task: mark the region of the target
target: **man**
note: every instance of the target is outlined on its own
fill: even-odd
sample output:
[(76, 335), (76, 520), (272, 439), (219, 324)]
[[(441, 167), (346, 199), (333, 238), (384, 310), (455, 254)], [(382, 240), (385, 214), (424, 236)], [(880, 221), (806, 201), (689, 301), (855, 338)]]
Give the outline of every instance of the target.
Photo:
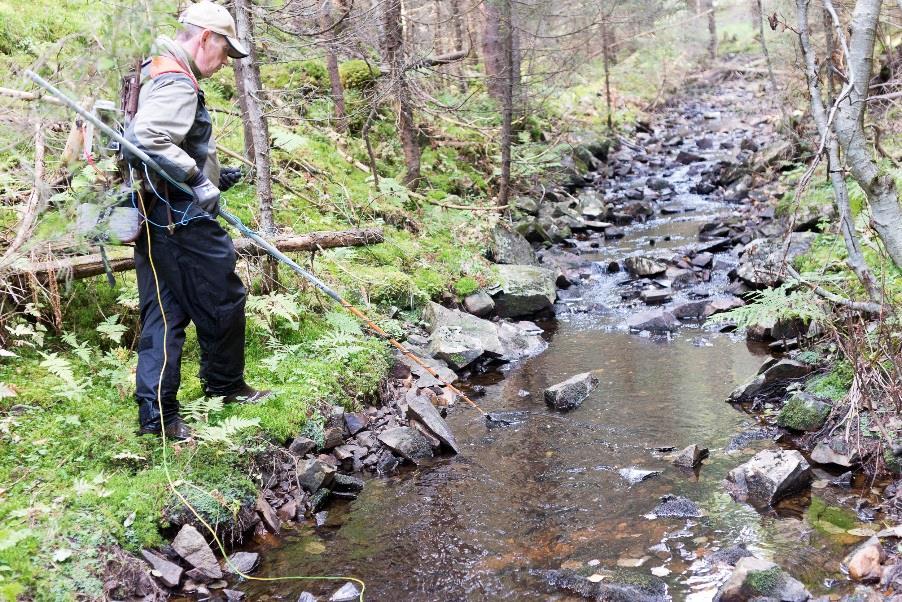
[(126, 138), (151, 156), (175, 181), (183, 182), (195, 192), (191, 196), (165, 182), (133, 157), (129, 157), (135, 181), (142, 180), (140, 198), (147, 213), (146, 232), (136, 241), (135, 258), (141, 311), (142, 333), (139, 343), (136, 389), (141, 434), (159, 434), (163, 429), (168, 438), (181, 440), (190, 437), (190, 429), (180, 420), (177, 394), (180, 382), (180, 362), (187, 324), (194, 322), (201, 351), (200, 376), (207, 396), (223, 396), (225, 402), (261, 402), (271, 392), (254, 390), (244, 381), (245, 287), (235, 272), (236, 254), (231, 238), (216, 221), (220, 192), (238, 181), (240, 170), (220, 169), (212, 136), (212, 125), (197, 80), (212, 76), (232, 58), (242, 58), (249, 54), (237, 37), (235, 22), (225, 8), (206, 0), (188, 6), (179, 19), (183, 27), (175, 39), (157, 38), (152, 57), (142, 65), (138, 109), (126, 132)]

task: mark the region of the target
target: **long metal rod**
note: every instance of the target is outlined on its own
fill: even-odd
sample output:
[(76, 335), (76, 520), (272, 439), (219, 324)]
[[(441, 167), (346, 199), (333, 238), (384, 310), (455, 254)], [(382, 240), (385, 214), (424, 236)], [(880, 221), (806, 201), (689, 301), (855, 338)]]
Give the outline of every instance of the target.
[[(219, 214), (227, 223), (231, 224), (269, 254), (315, 286), (351, 313), (363, 321), (368, 327), (417, 364), (476, 409), (489, 421), (493, 420), (482, 408), (457, 388), (443, 379), (438, 373), (400, 343), (393, 338), (358, 309), (314, 275), (309, 272), (279, 250), (267, 240), (248, 227), (235, 216), (227, 211), (220, 209)], [(24, 73), (36, 83), (47, 90), (67, 106), (120, 144), (133, 155), (173, 185), (193, 197), (193, 190), (183, 183), (176, 181), (149, 156), (119, 133), (104, 123), (95, 116), (83, 108), (57, 88), (32, 71), (28, 70)]]

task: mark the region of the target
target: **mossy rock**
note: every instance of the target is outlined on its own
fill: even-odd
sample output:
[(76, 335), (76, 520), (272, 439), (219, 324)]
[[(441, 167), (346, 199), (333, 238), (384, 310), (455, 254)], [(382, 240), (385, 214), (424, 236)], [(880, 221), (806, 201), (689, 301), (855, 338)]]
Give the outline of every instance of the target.
[(377, 66), (368, 63), (359, 59), (343, 62), (339, 67), (339, 75), (343, 86), (347, 89), (364, 89), (372, 85), (381, 74)]
[(813, 395), (801, 391), (795, 393), (783, 407), (778, 415), (777, 422), (780, 426), (798, 431), (817, 431), (822, 427), (833, 407)]

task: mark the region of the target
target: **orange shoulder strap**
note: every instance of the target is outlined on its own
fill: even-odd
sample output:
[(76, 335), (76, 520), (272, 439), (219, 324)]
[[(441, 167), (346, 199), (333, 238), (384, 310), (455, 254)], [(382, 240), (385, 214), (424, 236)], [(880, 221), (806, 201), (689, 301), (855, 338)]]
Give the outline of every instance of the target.
[(165, 56), (156, 56), (151, 59), (149, 70), (149, 76), (152, 80), (161, 75), (169, 73), (180, 73), (189, 77), (196, 91), (199, 89), (197, 81), (193, 74), (188, 70), (179, 62), (173, 58)]

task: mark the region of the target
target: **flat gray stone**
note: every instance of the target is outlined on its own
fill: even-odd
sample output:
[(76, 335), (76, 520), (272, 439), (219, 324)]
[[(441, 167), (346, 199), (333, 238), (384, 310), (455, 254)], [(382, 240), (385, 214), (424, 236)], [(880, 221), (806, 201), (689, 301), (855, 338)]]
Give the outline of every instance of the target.
[(214, 553), (200, 532), (190, 524), (184, 524), (172, 542), (172, 547), (178, 555), (192, 566), (198, 569), (211, 579), (216, 580), (221, 579), (223, 575)]
[(163, 584), (170, 588), (175, 588), (179, 586), (183, 572), (182, 567), (162, 557), (147, 550), (141, 550), (142, 557), (150, 564), (153, 569), (155, 576), (157, 576)]
[(412, 463), (417, 465), (426, 460), (433, 457), (432, 448), (426, 438), (415, 429), (407, 427), (393, 427), (385, 430), (378, 435), (378, 439), (385, 445)]
[(797, 450), (769, 449), (757, 453), (752, 459), (729, 472), (727, 478), (728, 489), (737, 499), (760, 505), (772, 505), (779, 500), (808, 486), (812, 478), (810, 466), (803, 456)]
[(661, 474), (661, 471), (646, 470), (634, 468), (623, 468), (618, 471), (619, 475), (631, 485), (637, 484), (641, 482)]
[(457, 443), (451, 430), (436, 408), (429, 400), (422, 396), (418, 396), (408, 402), (407, 416), (418, 420), (444, 445), (456, 454), (460, 451)]
[(496, 265), (499, 277), (499, 284), (490, 290), (495, 302), (495, 310), (498, 316), (512, 318), (531, 315), (551, 308), (557, 296), (556, 280), (557, 276), (555, 271), (547, 268), (529, 265)]
[(679, 326), (679, 322), (671, 312), (661, 309), (655, 309), (637, 313), (629, 317), (626, 323), (629, 329), (640, 331), (647, 331), (658, 334), (674, 331)]
[(259, 554), (250, 552), (235, 552), (228, 557), (228, 562), (223, 562), (223, 572), (227, 574), (250, 574), (257, 566), (259, 562)]
[(652, 258), (641, 256), (633, 256), (626, 258), (623, 262), (626, 269), (633, 275), (641, 277), (648, 277), (666, 273), (667, 268), (667, 264)]
[(566, 411), (580, 406), (599, 381), (591, 372), (576, 375), (562, 382), (545, 389), (544, 398), (547, 404), (557, 410)]

